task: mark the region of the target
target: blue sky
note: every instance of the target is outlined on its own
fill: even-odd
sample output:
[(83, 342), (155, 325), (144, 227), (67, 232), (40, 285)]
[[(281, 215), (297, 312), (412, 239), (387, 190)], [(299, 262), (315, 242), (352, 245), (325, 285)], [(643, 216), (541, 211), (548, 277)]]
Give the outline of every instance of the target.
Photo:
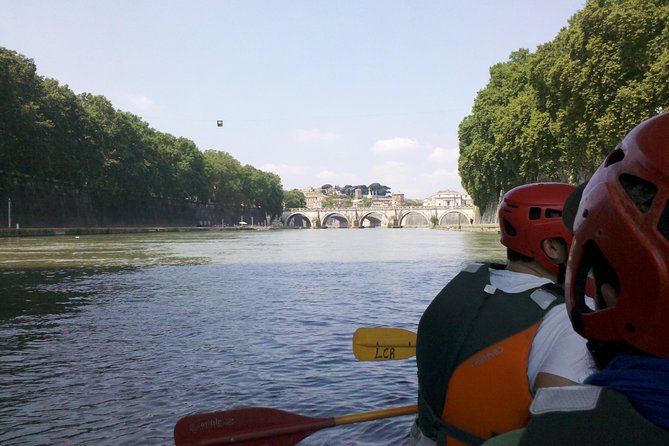
[(124, 0), (1, 0), (0, 44), (36, 61), (38, 74), (65, 83), (76, 93), (86, 92), (106, 96), (116, 108), (136, 114), (157, 130), (193, 140), (200, 149), (225, 150), (242, 163), (279, 174), (285, 190), (310, 186), (382, 183), (410, 198), (424, 198), (442, 189), (462, 190), (457, 170), (458, 124), (470, 113), (476, 93), (487, 85), (490, 65), (508, 60), (509, 53), (523, 47), (535, 52), (537, 45), (551, 41), (586, 0), (404, 0), (371, 1), (223, 0), (216, 1)]

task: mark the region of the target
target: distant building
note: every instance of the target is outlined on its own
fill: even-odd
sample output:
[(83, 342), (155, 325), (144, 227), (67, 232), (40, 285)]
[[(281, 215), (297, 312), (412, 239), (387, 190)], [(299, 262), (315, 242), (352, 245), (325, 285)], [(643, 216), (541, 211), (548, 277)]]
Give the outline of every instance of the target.
[(323, 208), (322, 204), (323, 200), (325, 200), (327, 196), (323, 193), (321, 189), (317, 189), (312, 187), (299, 190), (304, 194), (306, 203), (306, 208)]
[(453, 190), (444, 190), (438, 192), (423, 200), (423, 206), (434, 207), (466, 207), (474, 205), (471, 198), (467, 193), (458, 192)]
[(391, 205), (394, 206), (403, 206), (405, 202), (405, 198), (403, 193), (392, 193), (391, 198)]
[(371, 199), (371, 207), (391, 206), (393, 205), (391, 197), (385, 196), (382, 197), (374, 195)]

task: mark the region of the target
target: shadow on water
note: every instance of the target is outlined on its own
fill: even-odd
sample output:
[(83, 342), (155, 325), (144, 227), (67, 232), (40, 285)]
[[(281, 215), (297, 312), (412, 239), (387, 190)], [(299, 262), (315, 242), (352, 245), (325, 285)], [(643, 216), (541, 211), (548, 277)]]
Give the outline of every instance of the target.
[(87, 290), (84, 282), (89, 278), (107, 274), (118, 274), (125, 271), (129, 272), (137, 269), (130, 267), (101, 269), (70, 269), (48, 270), (24, 270), (0, 271), (0, 291), (2, 295), (0, 302), (0, 322), (5, 322), (18, 317), (60, 315), (76, 311), (78, 307), (90, 303), (96, 293), (95, 289)]

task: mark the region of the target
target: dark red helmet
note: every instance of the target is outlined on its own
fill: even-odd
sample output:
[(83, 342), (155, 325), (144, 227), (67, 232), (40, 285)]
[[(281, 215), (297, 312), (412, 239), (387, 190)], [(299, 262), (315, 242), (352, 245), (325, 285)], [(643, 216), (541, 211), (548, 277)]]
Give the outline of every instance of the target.
[[(633, 129), (616, 149), (611, 152), (586, 185), (571, 196), (565, 208), (565, 224), (573, 228), (574, 240), (567, 267), (567, 307), (575, 329), (589, 340), (623, 342), (641, 351), (663, 358), (669, 358), (669, 112), (643, 122)], [(618, 293), (616, 305), (609, 308), (598, 298), (598, 310), (592, 311), (586, 306), (584, 300), (585, 281), (590, 271), (593, 275), (597, 286), (607, 283), (613, 285)]]
[(551, 238), (561, 238), (565, 240), (568, 249), (571, 243), (572, 236), (565, 226), (562, 220), (562, 212), (565, 201), (575, 187), (565, 183), (534, 183), (519, 186), (507, 192), (504, 196), (498, 212), (501, 237), (501, 243), (508, 248), (533, 259), (551, 272), (557, 275), (559, 268), (545, 254), (541, 248), (542, 241)]

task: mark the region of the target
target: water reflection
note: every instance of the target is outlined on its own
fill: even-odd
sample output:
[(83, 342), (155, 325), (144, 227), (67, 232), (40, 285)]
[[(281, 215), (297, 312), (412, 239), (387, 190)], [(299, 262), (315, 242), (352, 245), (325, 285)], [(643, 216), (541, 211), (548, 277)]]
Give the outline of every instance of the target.
[(74, 310), (77, 306), (82, 304), (91, 293), (73, 292), (67, 287), (74, 279), (72, 271), (58, 270), (26, 270), (0, 271), (0, 278), (2, 297), (0, 301), (0, 321), (20, 316), (40, 316), (52, 314), (66, 313)]

